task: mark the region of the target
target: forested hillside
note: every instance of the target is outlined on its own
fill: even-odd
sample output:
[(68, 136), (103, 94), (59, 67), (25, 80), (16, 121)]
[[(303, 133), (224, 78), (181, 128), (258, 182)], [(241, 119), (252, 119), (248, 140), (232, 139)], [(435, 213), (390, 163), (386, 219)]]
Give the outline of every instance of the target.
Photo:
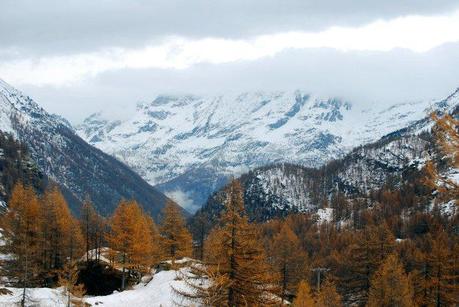
[[(257, 226), (272, 269), (277, 273), (278, 293), (286, 299), (309, 306), (400, 306), (454, 306), (459, 303), (459, 238), (457, 234), (459, 222), (459, 183), (457, 174), (459, 146), (459, 121), (447, 115), (441, 119), (435, 118), (436, 122), (429, 137), (432, 141), (425, 150), (431, 150), (430, 160), (422, 161), (422, 168), (415, 164), (410, 174), (411, 164), (408, 160), (408, 168), (398, 175), (399, 167), (389, 168), (397, 174), (396, 178), (386, 177), (380, 188), (367, 192), (357, 189), (344, 190), (321, 200), (320, 207), (331, 208), (332, 215), (325, 216), (305, 204), (315, 202), (312, 197), (302, 204), (285, 198), (286, 203), (299, 205), (293, 210), (278, 208), (280, 197), (260, 197), (258, 191), (252, 196), (252, 192), (239, 190), (239, 202), (245, 202), (247, 215)], [(206, 261), (212, 261), (214, 245), (223, 238), (215, 238), (226, 224), (217, 216), (225, 216), (234, 193), (233, 183), (217, 194), (204, 210), (197, 213), (191, 225), (194, 235), (197, 240), (196, 254)], [(287, 192), (304, 200), (304, 190), (294, 191), (306, 183), (309, 188), (315, 185), (306, 181), (316, 179), (327, 168), (343, 170), (344, 159), (318, 170), (304, 169), (289, 164), (257, 170), (277, 175), (280, 169), (285, 177), (274, 177), (276, 193)], [(256, 213), (261, 211), (250, 202), (253, 198), (269, 208), (260, 210), (266, 214), (260, 218)], [(366, 149), (371, 150), (381, 146), (385, 149), (388, 143), (387, 139)], [(304, 178), (293, 189), (288, 178)], [(247, 177), (242, 176), (240, 180), (241, 186), (247, 185)], [(370, 160), (373, 155), (366, 155)]]
[(20, 182), (33, 187), (38, 191), (43, 191), (47, 183), (47, 178), (38, 168), (31, 158), (29, 153), (26, 147), (15, 140), (11, 135), (0, 132), (0, 201), (6, 204), (6, 201), (10, 198), (13, 187), (15, 183)]

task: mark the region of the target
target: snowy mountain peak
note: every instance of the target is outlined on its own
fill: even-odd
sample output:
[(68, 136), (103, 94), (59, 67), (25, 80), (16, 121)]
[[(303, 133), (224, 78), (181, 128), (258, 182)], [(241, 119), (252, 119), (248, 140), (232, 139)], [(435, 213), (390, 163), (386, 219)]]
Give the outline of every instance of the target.
[(71, 129), (73, 129), (70, 123), (60, 116), (47, 113), (44, 109), (37, 104), (33, 99), (19, 91), (0, 79), (0, 130), (6, 132), (16, 135), (16, 132), (13, 126), (13, 122), (20, 122), (23, 124), (27, 123), (39, 126), (46, 127), (63, 125)]
[[(234, 175), (252, 168), (276, 162), (291, 162), (309, 166), (318, 166), (331, 159), (342, 157), (354, 147), (374, 141), (392, 132), (405, 127), (425, 117), (432, 108), (448, 108), (458, 103), (457, 99), (448, 98), (446, 102), (433, 103), (426, 101), (408, 102), (387, 107), (376, 106), (368, 110), (341, 98), (324, 98), (302, 90), (291, 91), (253, 92), (212, 96), (178, 95), (161, 95), (149, 102), (139, 103), (135, 114), (127, 120), (107, 120), (103, 114), (92, 115), (77, 128), (78, 134), (102, 150), (115, 156), (132, 167), (148, 181), (171, 195), (180, 195), (195, 205), (203, 203), (209, 194), (220, 186), (228, 175)], [(211, 187), (203, 190), (203, 186)]]
[(6, 90), (13, 91), (14, 89), (7, 83), (2, 79), (0, 77), (0, 89), (4, 89)]

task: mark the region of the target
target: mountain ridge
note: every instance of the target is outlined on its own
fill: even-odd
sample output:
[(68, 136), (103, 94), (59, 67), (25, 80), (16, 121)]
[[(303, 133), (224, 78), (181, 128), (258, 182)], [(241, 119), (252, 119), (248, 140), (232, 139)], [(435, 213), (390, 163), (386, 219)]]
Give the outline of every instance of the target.
[(92, 115), (76, 128), (78, 134), (95, 146), (128, 164), (150, 183), (169, 195), (181, 195), (190, 202), (189, 207), (197, 208), (230, 177), (264, 165), (285, 162), (317, 167), (330, 160), (342, 157), (354, 148), (377, 140), (424, 118), (431, 110), (450, 108), (449, 102), (457, 95), (457, 91), (448, 98), (438, 101), (421, 101), (400, 103), (387, 107), (380, 106), (372, 110), (357, 106), (344, 99), (319, 97), (301, 90), (286, 92), (250, 92), (225, 96), (198, 96), (194, 95), (172, 96), (158, 96), (152, 101), (138, 104), (136, 113), (127, 120), (105, 120), (102, 114)]

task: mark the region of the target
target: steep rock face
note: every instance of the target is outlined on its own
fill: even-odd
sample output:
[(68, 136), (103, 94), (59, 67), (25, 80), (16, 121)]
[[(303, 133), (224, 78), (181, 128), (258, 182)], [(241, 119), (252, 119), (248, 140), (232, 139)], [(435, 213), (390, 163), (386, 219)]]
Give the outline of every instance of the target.
[(77, 200), (71, 202), (71, 206), (74, 211), (78, 211), (79, 203), (88, 196), (94, 203), (97, 210), (103, 214), (111, 214), (120, 199), (136, 199), (152, 216), (157, 216), (167, 199), (162, 193), (155, 189), (123, 163), (88, 144), (75, 133), (68, 122), (57, 116), (49, 114), (35, 103), (32, 99), (0, 80), (0, 130), (11, 134), (29, 149), (31, 157), (41, 171), (51, 179), (58, 183), (72, 195), (67, 198)]
[(341, 158), (355, 147), (375, 141), (392, 132), (408, 126), (424, 117), (432, 109), (448, 109), (455, 97), (437, 102), (413, 102), (394, 105), (388, 108), (364, 109), (339, 98), (321, 98), (302, 91), (288, 92), (259, 92), (209, 97), (185, 96), (159, 96), (151, 102), (139, 104), (134, 115), (129, 120), (108, 120), (101, 114), (92, 115), (77, 128), (79, 135), (100, 149), (115, 156), (129, 165), (149, 182), (170, 195), (178, 195), (194, 208), (204, 203), (208, 195), (220, 188), (231, 175), (240, 174), (260, 166), (283, 162), (300, 164), (304, 166), (317, 167), (332, 159)]

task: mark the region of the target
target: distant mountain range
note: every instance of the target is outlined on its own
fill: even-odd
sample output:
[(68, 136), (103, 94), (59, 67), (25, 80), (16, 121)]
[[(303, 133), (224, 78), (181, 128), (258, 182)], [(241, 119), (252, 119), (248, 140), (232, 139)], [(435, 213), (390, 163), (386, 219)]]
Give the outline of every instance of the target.
[[(77, 133), (89, 143), (123, 161), (141, 175), (145, 180), (193, 211), (206, 202), (208, 197), (224, 185), (230, 176), (236, 176), (259, 167), (282, 163), (298, 164), (304, 167), (320, 167), (330, 160), (342, 158), (354, 149), (416, 124), (420, 125), (428, 113), (435, 110), (450, 110), (459, 103), (458, 90), (446, 99), (437, 101), (422, 101), (397, 104), (387, 107), (374, 106), (368, 109), (339, 98), (322, 98), (300, 90), (289, 92), (257, 92), (208, 97), (188, 96), (158, 96), (153, 101), (138, 104), (135, 114), (127, 120), (109, 118), (102, 113), (93, 114), (77, 127)], [(300, 206), (307, 207), (307, 199), (303, 199)], [(371, 186), (374, 175), (365, 184)], [(351, 171), (365, 171), (355, 168)], [(367, 158), (364, 152), (362, 158)]]
[[(8, 134), (21, 143), (15, 147), (9, 146), (9, 148), (22, 148), (19, 146), (26, 146), (28, 153), (25, 157), (22, 153), (10, 154), (11, 157), (21, 157), (27, 167), (17, 167), (17, 171), (37, 168), (36, 176), (45, 176), (60, 185), (73, 211), (77, 212), (82, 201), (87, 197), (92, 200), (97, 210), (102, 214), (107, 215), (113, 212), (120, 199), (135, 199), (150, 213), (156, 217), (167, 200), (166, 196), (151, 186), (125, 164), (87, 143), (76, 134), (70, 124), (63, 118), (48, 113), (44, 110), (28, 96), (0, 80), (0, 130), (2, 139)], [(5, 192), (0, 194), (0, 201), (6, 201), (7, 189), (8, 185), (4, 185)], [(4, 175), (0, 169), (0, 176)]]

